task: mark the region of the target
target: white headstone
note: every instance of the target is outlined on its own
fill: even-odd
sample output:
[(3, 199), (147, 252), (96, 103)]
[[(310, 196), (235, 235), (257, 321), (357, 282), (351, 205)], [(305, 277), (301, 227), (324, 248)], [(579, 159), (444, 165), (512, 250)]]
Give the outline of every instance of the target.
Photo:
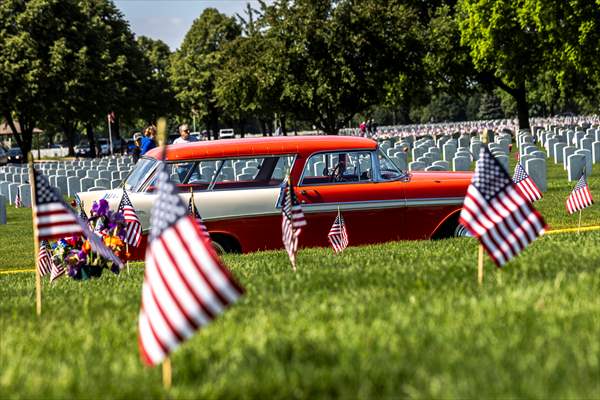
[(545, 158), (531, 158), (525, 162), (525, 168), (527, 172), (538, 187), (542, 192), (547, 191), (547, 171), (546, 162)]
[(426, 167), (427, 166), (423, 163), (418, 161), (414, 161), (410, 163), (409, 164), (409, 170), (412, 171), (423, 171)]
[(567, 159), (568, 167), (568, 181), (577, 181), (581, 177), (583, 170), (585, 166), (585, 156), (581, 154), (570, 154)]
[(466, 157), (461, 157), (459, 156), (454, 158), (452, 162), (453, 164), (453, 171), (466, 171), (470, 170), (471, 162), (470, 158)]

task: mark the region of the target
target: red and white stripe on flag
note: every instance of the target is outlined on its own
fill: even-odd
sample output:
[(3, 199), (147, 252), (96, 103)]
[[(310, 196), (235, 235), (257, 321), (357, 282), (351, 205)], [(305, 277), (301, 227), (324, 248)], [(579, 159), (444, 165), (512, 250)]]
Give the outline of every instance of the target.
[(45, 241), (41, 241), (39, 250), (38, 255), (38, 269), (40, 276), (44, 276), (51, 272), (50, 271), (52, 266), (52, 261)]
[(569, 196), (566, 202), (566, 207), (569, 214), (572, 214), (590, 206), (593, 204), (593, 199), (585, 178), (585, 174), (583, 174), (579, 180), (575, 187)]
[(545, 232), (546, 225), (542, 217), (515, 187), (505, 170), (484, 145), (481, 152), (471, 184), (467, 191), (459, 221), (473, 236), (477, 237), (497, 266), (502, 266), (519, 253), (530, 243)]
[(187, 210), (164, 170), (160, 172), (158, 187), (159, 195), (152, 212), (152, 232), (146, 256), (145, 276), (142, 291), (142, 301), (138, 325), (139, 333), (138, 341), (142, 360), (148, 365), (157, 365), (182, 342), (192, 336), (196, 330), (206, 325), (237, 300), (243, 293), (243, 288), (237, 284), (212, 247), (210, 241), (200, 230), (192, 216), (187, 215)]
[(512, 180), (516, 185), (517, 189), (520, 191), (522, 195), (532, 203), (542, 198), (542, 194), (541, 192), (535, 183), (527, 173), (520, 163), (516, 163), (515, 169)]
[(335, 252), (338, 253), (342, 251), (347, 247), (349, 242), (346, 228), (344, 220), (339, 210), (336, 218), (328, 234), (328, 238)]
[(124, 188), (121, 200), (119, 204), (118, 210), (122, 212), (126, 226), (126, 234), (124, 240), (127, 244), (133, 247), (138, 247), (141, 241), (142, 235), (142, 226), (129, 197)]

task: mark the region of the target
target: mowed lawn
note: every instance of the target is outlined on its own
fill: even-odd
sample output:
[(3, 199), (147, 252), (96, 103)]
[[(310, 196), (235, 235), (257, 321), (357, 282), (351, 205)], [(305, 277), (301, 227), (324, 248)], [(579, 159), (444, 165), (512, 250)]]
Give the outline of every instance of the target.
[[(65, 278), (52, 285), (44, 281), (42, 318), (35, 317), (33, 273), (0, 274), (0, 398), (377, 398), (381, 397), (446, 398), (600, 398), (600, 231), (577, 234), (558, 234), (542, 237), (502, 270), (496, 270), (486, 257), (484, 286), (476, 284), (477, 241), (470, 239), (391, 243), (374, 246), (351, 247), (338, 257), (328, 249), (310, 249), (299, 252), (297, 273), (292, 273), (284, 251), (225, 256), (224, 260), (247, 291), (240, 302), (172, 354), (173, 387), (168, 393), (162, 388), (160, 367), (152, 369), (142, 366), (137, 349), (137, 323), (144, 264), (135, 264), (131, 272), (80, 283)], [(9, 209), (9, 225), (0, 226), (0, 271), (32, 267), (30, 211)], [(563, 171), (549, 165), (550, 187), (544, 200), (536, 204), (552, 228), (577, 226), (577, 216), (565, 216), (564, 201), (574, 183), (567, 182)], [(600, 225), (598, 205), (583, 212), (583, 225)], [(600, 189), (598, 178), (591, 180), (592, 191)]]

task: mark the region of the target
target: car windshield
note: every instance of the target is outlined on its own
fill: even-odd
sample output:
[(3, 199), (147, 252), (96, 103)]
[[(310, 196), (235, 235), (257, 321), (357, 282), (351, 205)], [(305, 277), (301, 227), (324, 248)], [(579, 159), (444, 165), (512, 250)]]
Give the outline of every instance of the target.
[(138, 161), (133, 171), (127, 178), (125, 182), (125, 189), (136, 192), (138, 191), (158, 162), (156, 159), (143, 158)]
[(391, 161), (380, 148), (377, 153), (378, 157), (377, 158), (379, 163), (380, 179), (383, 180), (394, 180), (399, 179), (407, 175)]
[(21, 150), (18, 148), (12, 148), (9, 150), (9, 154), (12, 155), (19, 155), (21, 154)]

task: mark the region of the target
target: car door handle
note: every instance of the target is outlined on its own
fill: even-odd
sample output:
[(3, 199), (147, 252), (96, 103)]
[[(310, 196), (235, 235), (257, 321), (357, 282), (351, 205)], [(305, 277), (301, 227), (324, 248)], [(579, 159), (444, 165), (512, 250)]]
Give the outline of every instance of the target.
[(319, 197), (320, 195), (318, 191), (313, 189), (309, 189), (307, 190), (303, 190), (302, 189), (301, 194), (308, 197)]

